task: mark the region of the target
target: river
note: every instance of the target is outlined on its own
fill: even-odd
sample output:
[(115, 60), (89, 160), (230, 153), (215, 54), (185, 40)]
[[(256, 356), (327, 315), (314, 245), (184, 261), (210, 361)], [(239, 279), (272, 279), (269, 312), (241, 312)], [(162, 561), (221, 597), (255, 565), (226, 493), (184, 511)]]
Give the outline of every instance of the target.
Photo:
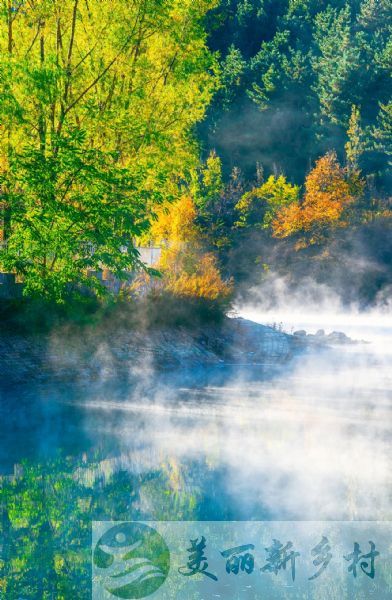
[(318, 349), (300, 355), (283, 369), (267, 372), (258, 368), (222, 368), (206, 371), (178, 373), (159, 377), (149, 371), (139, 372), (133, 389), (91, 385), (83, 387), (67, 382), (61, 385), (23, 386), (2, 391), (0, 431), (3, 505), (7, 508), (2, 540), (9, 560), (10, 598), (39, 598), (39, 581), (54, 581), (48, 569), (47, 552), (56, 552), (61, 565), (56, 576), (67, 591), (63, 595), (41, 597), (88, 598), (80, 592), (73, 596), (81, 581), (87, 586), (88, 567), (72, 553), (80, 547), (88, 558), (90, 520), (392, 520), (390, 453), (392, 368), (392, 322), (386, 315), (265, 314), (255, 309), (243, 309), (243, 316), (259, 322), (280, 323), (287, 332), (301, 327), (312, 333), (321, 327), (328, 331), (341, 330), (362, 343)]

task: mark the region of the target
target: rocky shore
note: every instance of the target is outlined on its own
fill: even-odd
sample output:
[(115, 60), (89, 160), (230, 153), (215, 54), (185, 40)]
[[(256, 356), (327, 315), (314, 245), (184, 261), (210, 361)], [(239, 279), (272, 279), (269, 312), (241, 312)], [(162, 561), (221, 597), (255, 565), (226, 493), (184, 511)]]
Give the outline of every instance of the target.
[(348, 337), (345, 333), (341, 332), (334, 331), (326, 335), (325, 330), (321, 329), (314, 334), (310, 334), (303, 330), (294, 331), (293, 335), (297, 341), (300, 340), (306, 344), (304, 345), (314, 345), (318, 346), (333, 345), (347, 345), (354, 344), (358, 343), (358, 342)]
[(194, 330), (187, 328), (159, 328), (152, 330), (137, 330), (124, 328), (97, 333), (93, 328), (77, 332), (64, 329), (56, 330), (47, 335), (27, 336), (4, 334), (0, 336), (0, 378), (2, 383), (8, 384), (56, 380), (93, 381), (127, 376), (141, 369), (154, 369), (162, 371), (213, 365), (282, 365), (298, 354), (314, 346), (322, 347), (332, 344), (344, 344), (353, 343), (345, 334), (338, 332), (328, 335), (321, 331), (313, 336), (299, 330), (292, 335), (240, 318), (228, 318), (220, 325), (205, 325)]

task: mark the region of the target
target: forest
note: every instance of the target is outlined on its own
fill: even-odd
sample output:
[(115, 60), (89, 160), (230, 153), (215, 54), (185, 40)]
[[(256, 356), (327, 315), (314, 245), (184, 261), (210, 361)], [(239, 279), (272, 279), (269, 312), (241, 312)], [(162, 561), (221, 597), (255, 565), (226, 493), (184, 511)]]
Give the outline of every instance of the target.
[[(374, 599), (392, 598), (390, 426), (392, 355), (392, 0), (0, 0), (0, 440), (0, 597), (9, 600), (70, 600), (153, 597), (138, 584), (160, 576), (150, 559), (162, 555), (161, 546), (133, 536), (113, 534), (119, 522), (149, 522), (154, 527), (187, 524), (186, 538), (175, 540), (171, 573), (159, 598)], [(203, 528), (209, 524), (227, 526), (228, 543)], [(110, 544), (92, 531), (106, 522), (113, 535)], [(218, 560), (221, 582), (206, 576)], [(246, 536), (264, 529), (256, 547)], [(298, 579), (290, 574), (298, 556)], [(96, 549), (107, 557), (96, 565)], [(188, 588), (199, 581), (212, 587)]]
[[(14, 273), (27, 299), (42, 298), (61, 304), (89, 293), (103, 299), (109, 294), (94, 273), (106, 271), (121, 282), (120, 298), (166, 295), (209, 302), (226, 310), (233, 298), (247, 294), (273, 276), (285, 277), (292, 289), (310, 279), (334, 288), (346, 303), (356, 301), (362, 306), (387, 300), (392, 285), (391, 186), (392, 131), (391, 42), (392, 0), (88, 0), (2, 0), (0, 18), (0, 146), (1, 272)], [(137, 247), (160, 247), (160, 261), (151, 268), (142, 263)]]

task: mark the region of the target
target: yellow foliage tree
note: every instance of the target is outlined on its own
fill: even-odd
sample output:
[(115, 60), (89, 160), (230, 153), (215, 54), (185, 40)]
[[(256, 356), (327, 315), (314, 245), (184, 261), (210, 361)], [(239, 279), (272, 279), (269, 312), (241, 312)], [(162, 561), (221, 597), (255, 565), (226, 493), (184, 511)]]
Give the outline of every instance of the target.
[(167, 249), (163, 254), (160, 266), (164, 274), (163, 282), (165, 290), (179, 296), (187, 297), (200, 298), (212, 301), (225, 301), (230, 297), (232, 290), (231, 281), (227, 282), (222, 279), (215, 255), (209, 252), (205, 253), (201, 252), (199, 248), (187, 246), (182, 248), (175, 247)]
[(153, 242), (162, 247), (161, 257), (157, 267), (163, 276), (160, 282), (155, 285), (176, 296), (199, 298), (212, 301), (225, 301), (230, 297), (232, 290), (231, 281), (224, 281), (221, 276), (216, 257), (212, 252), (204, 252), (199, 230), (196, 223), (197, 211), (194, 200), (189, 196), (184, 196), (179, 201), (160, 208), (157, 212), (157, 218), (153, 224), (150, 232)]
[(273, 220), (275, 215), (280, 209), (291, 205), (298, 201), (300, 190), (299, 186), (291, 185), (282, 174), (277, 178), (272, 175), (262, 185), (244, 194), (235, 207), (239, 215), (237, 226), (241, 227), (252, 226), (257, 226), (263, 228), (268, 228)]
[(171, 247), (178, 245), (179, 243), (192, 241), (197, 237), (198, 233), (195, 223), (197, 213), (195, 204), (193, 200), (190, 196), (184, 196), (173, 204), (168, 203), (160, 208), (156, 211), (156, 219), (152, 224), (149, 235), (155, 244), (165, 247), (170, 244)]

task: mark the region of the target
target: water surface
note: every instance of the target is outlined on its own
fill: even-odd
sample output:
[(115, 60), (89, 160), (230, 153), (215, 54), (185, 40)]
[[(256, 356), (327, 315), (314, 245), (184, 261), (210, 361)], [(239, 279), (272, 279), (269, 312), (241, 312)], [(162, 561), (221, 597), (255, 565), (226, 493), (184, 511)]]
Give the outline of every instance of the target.
[[(152, 519), (157, 520), (353, 520), (392, 519), (389, 451), (391, 430), (392, 331), (385, 320), (358, 320), (339, 327), (355, 338), (371, 342), (308, 351), (280, 370), (269, 371), (258, 367), (187, 371), (158, 377), (148, 370), (136, 373), (134, 386), (93, 385), (82, 387), (69, 382), (59, 385), (26, 386), (2, 390), (0, 432), (1, 439), (0, 466), (3, 476), (3, 556), (8, 556), (10, 597), (39, 598), (39, 585), (64, 586), (66, 599), (81, 582), (88, 586), (90, 520)], [(315, 332), (323, 323), (301, 321), (284, 327), (304, 326)], [(338, 327), (327, 322), (327, 332)]]

